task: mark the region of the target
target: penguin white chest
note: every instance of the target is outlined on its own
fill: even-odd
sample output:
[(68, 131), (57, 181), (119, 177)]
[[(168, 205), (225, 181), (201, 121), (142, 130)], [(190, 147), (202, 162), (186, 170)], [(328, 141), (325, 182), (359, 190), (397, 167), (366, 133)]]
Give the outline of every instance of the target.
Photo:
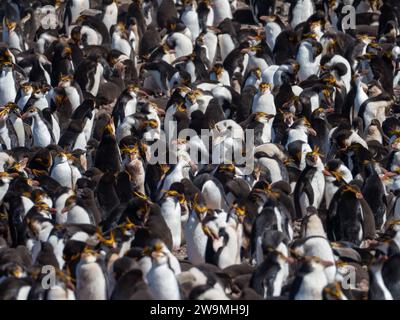
[(227, 0), (216, 0), (213, 2), (214, 16), (214, 24), (215, 26), (220, 24), (221, 22), (227, 18), (232, 19), (232, 13), (229, 1)]
[(180, 205), (178, 201), (172, 197), (167, 197), (161, 206), (161, 213), (169, 229), (170, 229), (173, 241), (173, 249), (179, 249), (181, 245), (181, 209)]
[(106, 7), (103, 19), (103, 22), (107, 28), (107, 30), (110, 30), (111, 26), (115, 25), (117, 23), (118, 13), (118, 7), (116, 3), (114, 1), (113, 3)]
[(228, 55), (235, 47), (235, 45), (233, 41), (231, 36), (228, 34), (221, 34), (219, 35), (218, 36), (219, 44), (221, 55), (221, 59), (223, 62)]
[(91, 224), (90, 218), (89, 218), (88, 214), (85, 209), (77, 205), (75, 205), (68, 211), (67, 216), (67, 223), (76, 224)]
[(81, 34), (84, 35), (85, 35), (87, 45), (101, 45), (102, 39), (102, 38), (98, 32), (91, 28), (86, 26), (82, 26), (81, 30)]
[(125, 117), (136, 113), (136, 110), (137, 102), (136, 98), (134, 98), (130, 100), (126, 103), (124, 110)]
[(20, 51), (24, 51), (25, 48), (21, 48), (21, 42), (19, 36), (16, 32), (12, 31), (11, 31), (8, 36), (8, 42), (9, 48), (13, 48), (18, 50)]
[(78, 300), (106, 300), (106, 281), (102, 270), (100, 266), (95, 262), (91, 263), (87, 263), (79, 265), (77, 269), (77, 288), (76, 290)]
[(0, 75), (0, 105), (4, 105), (9, 102), (14, 102), (17, 94), (15, 86), (15, 82), (12, 70), (8, 71), (3, 70)]
[(276, 109), (273, 95), (269, 93), (265, 93), (267, 94), (257, 94), (254, 98), (252, 109), (252, 113), (260, 112), (264, 112), (268, 114), (275, 115), (276, 113)]
[(222, 201), (221, 192), (215, 183), (211, 180), (205, 183), (202, 188), (202, 193), (207, 205), (210, 209), (222, 209), (222, 206), (221, 199)]
[(319, 171), (317, 171), (314, 175), (311, 181), (311, 185), (313, 189), (314, 195), (314, 201), (313, 205), (317, 208), (318, 208), (322, 200), (325, 188), (325, 179), (323, 173)]
[(125, 54), (126, 56), (130, 57), (132, 49), (132, 48), (129, 42), (126, 40), (120, 37), (120, 35), (116, 33), (114, 33), (112, 39), (112, 47), (113, 49), (118, 50)]
[(36, 118), (33, 121), (32, 134), (33, 132), (33, 142), (34, 146), (45, 147), (52, 143), (52, 139), (49, 130), (43, 121)]
[(183, 12), (181, 19), (184, 24), (188, 27), (191, 32), (191, 38), (193, 42), (198, 36), (200, 32), (197, 12), (193, 10), (187, 10)]
[(266, 24), (265, 29), (266, 41), (271, 50), (273, 50), (275, 46), (275, 42), (277, 37), (280, 33), (282, 30), (278, 23), (272, 22), (270, 22)]
[(4, 126), (1, 128), (0, 129), (0, 135), (1, 141), (2, 141), (4, 145), (6, 150), (10, 150), (11, 148), (11, 140), (9, 134), (9, 132), (5, 123), (4, 122)]
[(328, 282), (324, 273), (320, 271), (314, 271), (304, 276), (302, 282), (301, 286), (299, 291), (295, 297), (295, 300), (322, 300), (322, 291), (324, 287), (328, 284)]
[(192, 212), (186, 224), (184, 229), (187, 246), (187, 250), (189, 261), (196, 264), (204, 263), (205, 259), (205, 255), (206, 247), (208, 239), (204, 233), (202, 229), (201, 224), (196, 214)]
[(180, 295), (178, 283), (174, 273), (166, 264), (157, 265), (153, 265), (151, 269), (148, 273), (146, 278), (149, 285), (149, 289), (152, 294), (156, 299), (165, 300), (180, 300)]
[(51, 177), (61, 184), (61, 185), (66, 187), (73, 188), (77, 179), (81, 176), (77, 174), (72, 166), (66, 161), (56, 165), (55, 166), (51, 172)]
[(78, 136), (73, 147), (73, 150), (79, 149), (84, 150), (86, 149), (87, 143), (86, 136), (84, 131), (82, 131)]

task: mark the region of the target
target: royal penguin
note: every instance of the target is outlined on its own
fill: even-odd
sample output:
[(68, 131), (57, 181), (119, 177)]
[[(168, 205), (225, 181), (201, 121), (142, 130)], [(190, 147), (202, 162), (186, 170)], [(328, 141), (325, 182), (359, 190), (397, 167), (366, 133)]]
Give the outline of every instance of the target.
[(271, 91), (271, 85), (267, 83), (263, 82), (259, 84), (259, 88), (257, 93), (254, 97), (252, 107), (252, 113), (261, 112), (263, 112), (269, 115), (275, 115), (276, 113), (276, 109), (274, 101), (274, 97)]
[(320, 62), (322, 49), (322, 45), (316, 40), (311, 38), (312, 39), (306, 39), (300, 42), (297, 51), (296, 55), (296, 59), (300, 66), (298, 77), (300, 81), (305, 80), (312, 75), (318, 74), (320, 66)]
[(12, 62), (6, 61), (0, 62), (0, 105), (4, 105), (9, 102), (14, 102), (17, 95), (16, 79), (14, 73), (14, 68)]
[(24, 120), (32, 117), (32, 145), (40, 147), (45, 147), (55, 142), (54, 133), (48, 121), (44, 117), (42, 111), (32, 105), (22, 116), (23, 121)]
[(296, 210), (297, 217), (304, 217), (306, 214), (306, 208), (311, 205), (318, 209), (323, 199), (325, 186), (325, 181), (323, 173), (323, 165), (319, 155), (318, 150), (315, 150), (306, 154), (306, 167), (302, 172), (296, 185), (294, 192), (294, 198)]
[(289, 299), (294, 300), (322, 300), (323, 289), (329, 284), (324, 271), (325, 267), (330, 266), (332, 262), (326, 262), (316, 257), (306, 257), (302, 263), (297, 273), (297, 275), (292, 285), (291, 290), (289, 295)]
[(50, 173), (51, 177), (55, 180), (60, 183), (61, 186), (67, 187), (73, 189), (75, 188), (76, 183), (79, 178), (81, 178), (81, 174), (76, 166), (71, 163), (72, 161), (71, 155), (65, 153), (61, 153), (55, 156), (53, 166)]
[(173, 249), (179, 249), (181, 245), (182, 239), (181, 220), (182, 212), (182, 208), (181, 208), (184, 204), (185, 200), (183, 186), (179, 183), (175, 183), (171, 185), (169, 190), (165, 191), (164, 197), (161, 201), (160, 208), (161, 206), (161, 213), (165, 221), (169, 228), (170, 228), (173, 240)]
[(81, 255), (79, 262), (76, 269), (76, 293), (77, 299), (82, 300), (107, 300), (107, 280), (106, 276), (105, 271), (98, 261), (97, 253), (90, 249), (85, 249)]
[(150, 270), (146, 276), (147, 282), (149, 286), (150, 292), (155, 298), (162, 300), (180, 300), (181, 296), (178, 282), (175, 273), (169, 263), (169, 258), (162, 250), (162, 246), (158, 243), (156, 243), (151, 253), (152, 261), (152, 266)]

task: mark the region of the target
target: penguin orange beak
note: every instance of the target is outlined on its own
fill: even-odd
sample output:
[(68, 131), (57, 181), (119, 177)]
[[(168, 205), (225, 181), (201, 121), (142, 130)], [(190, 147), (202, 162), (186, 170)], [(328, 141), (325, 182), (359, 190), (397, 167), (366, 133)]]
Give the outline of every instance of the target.
[(8, 31), (9, 33), (15, 29), (16, 27), (16, 22), (9, 22), (5, 25), (7, 25)]
[(323, 168), (322, 172), (324, 175), (325, 176), (332, 176), (332, 175), (328, 170), (324, 169)]
[(162, 116), (165, 115), (165, 110), (157, 106), (156, 108), (155, 106), (155, 109), (158, 115)]
[(307, 132), (312, 136), (317, 136), (317, 135), (316, 131), (312, 128), (308, 128)]
[(70, 210), (69, 209), (68, 207), (64, 207), (61, 211), (62, 214), (66, 213)]
[(321, 259), (320, 264), (326, 268), (334, 265), (335, 264), (329, 261), (322, 260)]

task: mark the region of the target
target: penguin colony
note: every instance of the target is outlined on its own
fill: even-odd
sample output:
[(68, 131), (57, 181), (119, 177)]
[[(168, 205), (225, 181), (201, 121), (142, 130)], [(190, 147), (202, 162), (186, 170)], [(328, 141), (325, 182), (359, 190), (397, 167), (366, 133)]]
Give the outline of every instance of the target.
[[(262, 0), (2, 0), (0, 6), (1, 33), (0, 62), (0, 299), (97, 299), (288, 299), (303, 300), (400, 299), (400, 106), (398, 97), (400, 81), (400, 3), (396, 0), (294, 0), (288, 1)], [(199, 138), (202, 129), (211, 130), (217, 138), (209, 142), (241, 150), (246, 130), (254, 131), (254, 145), (250, 157), (254, 165), (252, 172), (246, 172), (246, 165), (226, 161), (224, 150), (211, 148)], [(149, 148), (162, 138), (176, 147), (177, 163), (149, 163)], [(196, 163), (188, 152), (195, 147), (208, 160), (218, 151), (219, 164)], [(188, 139), (175, 139), (173, 133), (190, 128), (198, 134)], [(345, 5), (353, 7), (355, 27), (349, 29), (347, 13), (342, 10)]]

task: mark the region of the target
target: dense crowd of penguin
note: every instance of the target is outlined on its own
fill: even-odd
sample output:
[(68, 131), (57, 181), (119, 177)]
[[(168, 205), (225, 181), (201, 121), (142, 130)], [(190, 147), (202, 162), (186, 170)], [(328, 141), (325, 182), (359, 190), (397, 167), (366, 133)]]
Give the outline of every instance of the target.
[[(38, 300), (173, 299), (284, 299), (307, 300), (400, 299), (400, 86), (400, 4), (398, 0), (23, 0), (1, 0), (0, 5), (1, 36), (0, 57), (0, 299)], [(176, 163), (151, 163), (151, 147), (162, 140), (175, 147)], [(254, 147), (244, 152), (254, 165), (250, 173), (246, 164), (229, 161), (226, 150), (242, 150), (249, 130), (254, 133)], [(189, 155), (194, 147), (208, 160), (218, 151), (219, 163), (199, 163)], [(186, 129), (192, 129), (197, 135), (179, 140), (174, 134)], [(206, 142), (200, 138), (203, 128), (215, 135)]]

